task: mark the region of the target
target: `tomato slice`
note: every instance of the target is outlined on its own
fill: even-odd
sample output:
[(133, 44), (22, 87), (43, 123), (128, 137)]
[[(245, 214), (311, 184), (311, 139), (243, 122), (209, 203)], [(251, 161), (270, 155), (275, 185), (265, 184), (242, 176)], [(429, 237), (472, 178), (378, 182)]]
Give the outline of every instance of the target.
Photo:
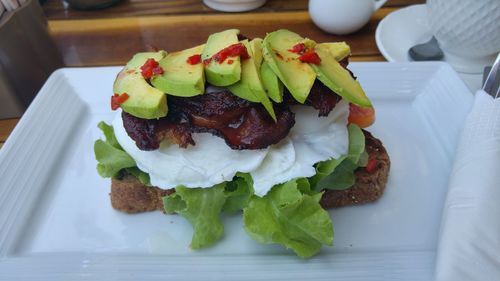
[(350, 106), (350, 110), (349, 108), (350, 113), (348, 119), (348, 123), (353, 123), (357, 125), (362, 128), (364, 128), (369, 126), (373, 124), (375, 120), (375, 112), (373, 107), (362, 107), (351, 103)]

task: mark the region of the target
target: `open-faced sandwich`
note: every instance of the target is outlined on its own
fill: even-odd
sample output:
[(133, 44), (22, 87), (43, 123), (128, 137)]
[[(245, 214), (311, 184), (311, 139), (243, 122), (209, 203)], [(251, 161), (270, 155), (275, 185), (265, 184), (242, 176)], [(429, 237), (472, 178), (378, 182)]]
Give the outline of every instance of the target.
[(351, 48), (345, 43), (318, 43), (287, 30), (269, 32), (264, 39), (249, 39), (239, 34), (238, 30), (232, 29), (210, 35), (206, 43), (186, 50), (170, 53), (163, 51), (137, 53), (116, 77), (110, 104), (113, 110), (121, 109), (111, 125), (99, 123), (106, 139), (95, 141), (95, 155), (98, 162), (97, 170), (102, 177), (111, 177), (111, 204), (115, 209), (129, 213), (159, 210), (184, 216), (192, 225), (194, 232), (190, 246), (194, 249), (210, 246), (223, 236), (222, 214), (243, 211), (244, 230), (260, 243), (277, 243), (291, 249), (302, 258), (317, 254), (322, 245), (333, 245), (333, 230), (330, 214), (324, 209), (374, 201), (382, 195), (387, 181), (390, 163), (388, 155), (381, 142), (362, 128), (371, 125), (375, 119), (372, 104), (347, 66)]

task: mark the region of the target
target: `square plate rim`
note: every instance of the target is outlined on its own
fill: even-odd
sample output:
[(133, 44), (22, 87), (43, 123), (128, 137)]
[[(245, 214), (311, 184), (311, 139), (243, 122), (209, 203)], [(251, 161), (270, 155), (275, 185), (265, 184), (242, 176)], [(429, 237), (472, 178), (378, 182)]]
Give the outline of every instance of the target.
[[(24, 256), (12, 255), (7, 251), (0, 250), (0, 269), (5, 265), (10, 266), (13, 270), (17, 265), (30, 265), (35, 266), (37, 262), (48, 266), (46, 262), (53, 262), (55, 261), (62, 262), (67, 258), (76, 265), (82, 266), (85, 260), (89, 261), (96, 260), (102, 259), (110, 261), (115, 260), (125, 264), (132, 261), (137, 257), (144, 258), (144, 256), (138, 255), (129, 256), (125, 255), (118, 257), (115, 255), (95, 255), (87, 253), (74, 254), (76, 253), (63, 254), (57, 253), (53, 254)], [(79, 69), (88, 70), (106, 68), (116, 68), (116, 66), (107, 66), (105, 67), (93, 67), (63, 68), (56, 71), (50, 76), (46, 83), (42, 88), (39, 95), (37, 96), (5, 143), (0, 153), (0, 169), (7, 152), (13, 149), (20, 144), (15, 144), (20, 134), (30, 126), (30, 122), (37, 116), (40, 106), (40, 101), (47, 98), (48, 84), (59, 78), (64, 77), (68, 71), (81, 70)], [(394, 67), (407, 67), (411, 68), (415, 65), (424, 65), (430, 68), (440, 69), (445, 68), (448, 72), (452, 73), (451, 78), (461, 85), (467, 93), (470, 93), (466, 86), (453, 69), (448, 64), (440, 62), (398, 63), (376, 62), (352, 62), (351, 64), (357, 67), (363, 67), (363, 65), (391, 65)], [(92, 272), (96, 273), (96, 271), (86, 270), (82, 267), (71, 268), (77, 272), (71, 271), (80, 279), (85, 279), (85, 274)], [(180, 262), (187, 262), (191, 258), (182, 258)], [(103, 274), (107, 269), (97, 267)], [(429, 253), (422, 253), (425, 258), (429, 258)], [(239, 260), (244, 261), (245, 257), (240, 257), (234, 260)], [(53, 271), (53, 277), (61, 276)], [(197, 257), (193, 260), (201, 259), (202, 260), (206, 258)], [(264, 262), (270, 262), (269, 258), (265, 258)], [(366, 257), (367, 261), (371, 261), (371, 257)], [(404, 253), (394, 253), (400, 255), (404, 256)], [(412, 270), (416, 273), (421, 272), (418, 270)], [(0, 272), (0, 278), (4, 277)], [(65, 273), (61, 270), (60, 274)], [(430, 256), (434, 256), (431, 252)], [(78, 261), (82, 261), (79, 265)], [(126, 278), (126, 274), (122, 276)], [(312, 260), (317, 262), (317, 259)]]

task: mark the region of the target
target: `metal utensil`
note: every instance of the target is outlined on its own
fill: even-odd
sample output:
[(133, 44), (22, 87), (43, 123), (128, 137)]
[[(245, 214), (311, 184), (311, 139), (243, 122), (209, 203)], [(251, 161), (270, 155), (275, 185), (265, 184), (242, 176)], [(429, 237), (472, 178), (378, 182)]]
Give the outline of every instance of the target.
[(426, 61), (441, 60), (444, 55), (438, 43), (437, 39), (433, 36), (428, 42), (416, 45), (410, 48), (408, 51), (409, 56), (415, 61)]
[(482, 88), (485, 92), (496, 98), (499, 96), (500, 92), (500, 87), (499, 85), (500, 83), (497, 78), (498, 76), (498, 71), (500, 63), (500, 53), (499, 53), (488, 75)]

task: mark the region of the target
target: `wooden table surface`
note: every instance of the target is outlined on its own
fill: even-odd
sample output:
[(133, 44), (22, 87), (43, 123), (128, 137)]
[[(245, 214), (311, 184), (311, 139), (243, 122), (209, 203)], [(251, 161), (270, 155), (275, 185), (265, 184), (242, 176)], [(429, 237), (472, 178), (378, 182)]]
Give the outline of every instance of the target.
[[(170, 51), (184, 49), (204, 42), (209, 34), (229, 28), (236, 28), (249, 37), (264, 37), (266, 32), (282, 28), (286, 28), (320, 42), (333, 41), (345, 41), (351, 46), (352, 52), (351, 61), (385, 61), (377, 48), (375, 41), (375, 31), (380, 20), (393, 11), (409, 5), (423, 3), (425, 0), (390, 0), (373, 15), (369, 23), (361, 30), (353, 34), (345, 36), (330, 35), (317, 28), (311, 21), (307, 11), (308, 0), (269, 0), (262, 8), (246, 13), (223, 13), (215, 11), (203, 5), (201, 0), (125, 0), (114, 6), (104, 10), (90, 11), (78, 11), (65, 7), (61, 0), (49, 0), (42, 6), (48, 19), (51, 33), (62, 54), (66, 66), (73, 67), (91, 66), (122, 65), (135, 53), (143, 50), (149, 45)], [(0, 120), (0, 147), (4, 143), (19, 119)]]

